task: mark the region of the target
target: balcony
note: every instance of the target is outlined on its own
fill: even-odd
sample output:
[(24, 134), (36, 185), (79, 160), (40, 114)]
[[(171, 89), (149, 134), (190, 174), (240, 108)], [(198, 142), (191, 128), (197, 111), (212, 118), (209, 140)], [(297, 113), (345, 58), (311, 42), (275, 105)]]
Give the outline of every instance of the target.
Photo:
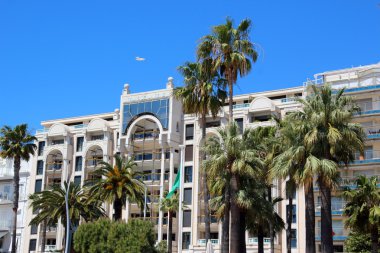
[(250, 128), (255, 129), (253, 128), (262, 127), (266, 127), (273, 126), (277, 123), (276, 122), (272, 120), (269, 120), (265, 121), (258, 121), (250, 123), (247, 124), (247, 127)]
[(12, 220), (10, 219), (1, 219), (0, 222), (0, 230), (10, 230), (12, 224)]
[(366, 164), (379, 163), (380, 161), (380, 151), (378, 150), (367, 150), (364, 152), (364, 156), (359, 153), (356, 153), (355, 156), (355, 160), (351, 163), (357, 165)]
[[(138, 177), (139, 180), (141, 177), (144, 182), (151, 181), (149, 182), (156, 181), (160, 181), (161, 177), (161, 173), (145, 173), (147, 174), (143, 174), (143, 175)], [(169, 173), (164, 173), (164, 179), (166, 182), (169, 178)]]
[(367, 136), (367, 139), (376, 139), (380, 138), (380, 125), (376, 125), (376, 126), (365, 127), (364, 130)]
[(380, 112), (380, 101), (376, 101), (378, 100), (374, 101), (358, 102), (357, 105), (361, 108), (361, 112), (356, 114), (358, 116), (363, 116), (375, 114), (379, 114)]
[[(216, 215), (211, 215), (210, 220), (210, 222), (216, 224), (214, 223), (218, 223), (218, 220)], [(204, 215), (200, 215), (199, 217), (198, 215), (198, 222), (201, 223), (205, 223), (205, 217)]]
[(7, 202), (11, 201), (12, 203), (13, 199), (13, 192), (0, 192), (0, 203), (3, 202)]
[[(206, 239), (198, 239), (198, 245), (202, 246), (206, 246)], [(219, 243), (219, 239), (210, 239), (213, 246), (214, 245), (218, 245)]]
[[(332, 231), (333, 229), (333, 240), (336, 241), (342, 241), (347, 239), (348, 233), (349, 232), (344, 229), (344, 226), (333, 226)], [(319, 241), (321, 240), (321, 229), (320, 227), (316, 227), (316, 240)]]
[(250, 103), (245, 103), (241, 104), (237, 104), (233, 105), (233, 110), (235, 110), (247, 108), (250, 106)]
[(46, 245), (45, 248), (45, 252), (55, 252), (57, 249), (56, 245)]
[[(344, 200), (340, 200), (336, 201), (333, 200), (331, 203), (331, 207), (332, 215), (339, 216), (341, 216), (343, 213), (346, 203)], [(321, 216), (321, 202), (319, 201), (315, 203), (315, 215), (317, 216)]]
[(5, 177), (9, 177), (13, 178), (14, 171), (13, 168), (1, 168), (0, 171), (0, 178)]
[(135, 133), (133, 134), (132, 139), (137, 141), (138, 140), (152, 140), (159, 137), (159, 133), (152, 131), (145, 131), (147, 132), (143, 132)]
[[(252, 238), (248, 238), (248, 240), (247, 244), (258, 244), (258, 238), (256, 237), (250, 237)], [(270, 244), (270, 238), (264, 238), (264, 244)]]

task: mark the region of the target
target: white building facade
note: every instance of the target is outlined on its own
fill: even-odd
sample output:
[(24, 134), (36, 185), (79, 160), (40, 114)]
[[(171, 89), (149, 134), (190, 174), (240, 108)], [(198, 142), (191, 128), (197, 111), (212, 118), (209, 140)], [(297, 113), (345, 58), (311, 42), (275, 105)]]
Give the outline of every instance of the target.
[[(13, 226), (13, 219), (14, 215), (13, 210), (13, 201), (14, 193), (13, 178), (14, 172), (13, 165), (13, 161), (9, 159), (0, 159), (0, 252), (10, 252), (11, 250)], [(19, 197), (19, 205), (17, 215), (16, 246), (19, 253), (28, 251), (24, 242), (24, 236), (26, 231), (29, 227), (26, 218), (26, 212), (28, 208), (27, 202), (28, 196), (28, 188), (30, 172), (30, 163), (23, 161), (22, 160), (20, 174)]]
[[(48, 188), (53, 184), (62, 184), (67, 179), (82, 185), (88, 179), (93, 177), (92, 173), (100, 159), (112, 163), (112, 156), (117, 153), (135, 158), (137, 169), (143, 173), (143, 179), (146, 184), (148, 211), (146, 218), (154, 222), (158, 241), (167, 239), (167, 213), (160, 211), (159, 201), (172, 186), (177, 173), (181, 169), (183, 182), (181, 192), (181, 197), (186, 207), (176, 213), (173, 226), (173, 252), (205, 252), (204, 208), (198, 156), (201, 132), (199, 118), (193, 115), (183, 114), (181, 103), (173, 97), (173, 79), (169, 78), (165, 89), (139, 93), (131, 93), (129, 85), (125, 85), (120, 98), (120, 108), (110, 113), (46, 121), (42, 122), (43, 129), (35, 133), (38, 140), (38, 153), (32, 160), (29, 193), (37, 192)], [(362, 114), (356, 116), (355, 121), (360, 122), (368, 133), (365, 156), (357, 156), (357, 160), (341, 173), (342, 178), (352, 179), (359, 174), (380, 176), (380, 121), (380, 63), (362, 67), (328, 72), (316, 75), (316, 79), (308, 82), (320, 85), (331, 83), (334, 88), (347, 87), (346, 94), (353, 95), (362, 109)], [(289, 112), (303, 109), (293, 98), (298, 97), (305, 98), (308, 93), (307, 85), (298, 87), (234, 96), (234, 119), (242, 129), (273, 125), (272, 116), (282, 118)], [(284, 181), (274, 181), (273, 195), (285, 198), (276, 208), (285, 221), (287, 208), (294, 208), (292, 252), (304, 252), (305, 244), (305, 205), (303, 189), (297, 191), (293, 206), (289, 207), (286, 199)], [(343, 228), (342, 208), (344, 204), (336, 192), (332, 202), (333, 214), (334, 244), (338, 253), (343, 251), (342, 245), (349, 232)], [(39, 227), (25, 229), (24, 252), (41, 252), (41, 227)], [(62, 223), (47, 230), (46, 250), (62, 249), (64, 236)], [(215, 135), (217, 127), (226, 125), (228, 120), (228, 107), (227, 104), (215, 118), (207, 117), (207, 136)], [(219, 252), (221, 241), (221, 225), (213, 215), (211, 221), (211, 236), (215, 251)], [(143, 218), (143, 211), (134, 203), (128, 203), (123, 211), (123, 220)], [(286, 252), (285, 232), (278, 234), (275, 243), (276, 252)], [(257, 238), (253, 235), (246, 233), (247, 252), (257, 252)], [(318, 212), (319, 198), (318, 187), (315, 192), (317, 222), (316, 223), (317, 246), (320, 239), (320, 224)], [(113, 214), (112, 206), (105, 204), (107, 213), (111, 218)], [(265, 238), (264, 249), (269, 250), (270, 242), (269, 238)], [(29, 209), (26, 214), (28, 222), (33, 216), (33, 212)]]

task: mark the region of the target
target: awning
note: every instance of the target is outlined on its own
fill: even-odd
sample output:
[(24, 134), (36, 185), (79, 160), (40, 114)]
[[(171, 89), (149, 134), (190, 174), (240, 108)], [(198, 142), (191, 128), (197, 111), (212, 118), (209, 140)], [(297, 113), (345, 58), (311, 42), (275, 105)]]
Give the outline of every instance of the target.
[(7, 233), (8, 235), (8, 231), (0, 231), (0, 238), (4, 237)]

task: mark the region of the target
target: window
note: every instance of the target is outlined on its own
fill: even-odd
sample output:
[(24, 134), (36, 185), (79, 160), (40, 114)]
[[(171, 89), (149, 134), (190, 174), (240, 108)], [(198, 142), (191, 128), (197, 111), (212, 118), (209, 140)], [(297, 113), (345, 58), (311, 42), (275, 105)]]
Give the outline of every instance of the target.
[(271, 115), (265, 115), (261, 116), (256, 116), (252, 117), (252, 121), (251, 119), (252, 122), (257, 122), (257, 121), (261, 122), (268, 121), (271, 119)]
[(38, 180), (36, 180), (35, 183), (35, 193), (40, 192), (41, 192), (42, 188), (42, 180), (40, 179)]
[(183, 227), (191, 227), (191, 210), (184, 210), (183, 213)]
[(74, 179), (74, 185), (79, 186), (81, 185), (81, 176), (75, 176)]
[(192, 181), (192, 175), (193, 167), (191, 166), (185, 166), (184, 171), (184, 182), (187, 183), (191, 183)]
[(239, 132), (242, 133), (244, 129), (243, 122), (243, 118), (239, 118), (235, 119), (235, 121), (237, 124), (239, 128)]
[(44, 174), (43, 173), (43, 169), (44, 163), (42, 160), (38, 160), (37, 163), (37, 173), (35, 174), (40, 175)]
[(52, 140), (51, 145), (59, 145), (64, 144), (64, 139), (60, 139), (56, 140)]
[(296, 229), (292, 229), (291, 232), (291, 248), (297, 248), (297, 231)]
[(218, 233), (217, 232), (215, 233), (210, 233), (210, 238), (213, 239), (218, 239)]
[(45, 141), (42, 141), (38, 142), (38, 156), (44, 155), (43, 154), (43, 153), (45, 145)]
[(191, 233), (189, 232), (183, 232), (182, 241), (182, 249), (189, 249), (191, 237)]
[(206, 128), (215, 127), (219, 127), (220, 125), (220, 121), (214, 121), (212, 122), (206, 122)]
[(37, 240), (35, 239), (31, 239), (29, 243), (29, 252), (34, 251), (36, 251), (36, 244)]
[[(297, 222), (296, 218), (297, 220), (296, 210), (297, 212), (296, 205), (292, 205), (293, 208), (292, 209), (293, 213), (292, 211), (292, 223), (296, 223)], [(287, 205), (286, 207), (286, 211), (288, 214), (289, 209), (289, 205)]]
[(95, 135), (91, 136), (91, 141), (102, 140), (104, 139), (104, 135), (102, 134), (100, 135)]
[(56, 239), (52, 238), (48, 238), (47, 240), (46, 238), (46, 245), (54, 245), (55, 247), (56, 243)]
[(191, 205), (192, 201), (192, 188), (184, 188), (184, 200), (183, 200), (185, 205)]
[(191, 125), (186, 125), (186, 130), (185, 137), (186, 135), (186, 140), (193, 140), (194, 132), (194, 124), (189, 124)]
[(77, 156), (75, 160), (75, 171), (81, 171), (82, 169), (82, 156)]
[(334, 252), (344, 252), (344, 248), (343, 245), (333, 245)]
[(185, 161), (193, 161), (193, 145), (187, 145), (185, 149)]
[(83, 149), (84, 137), (78, 137), (77, 139), (77, 143), (76, 150), (77, 152), (81, 152)]
[(37, 234), (38, 228), (38, 226), (36, 225), (31, 225), (31, 234)]
[[(175, 241), (176, 237), (175, 235), (177, 235), (173, 233), (172, 236), (172, 241)], [(163, 240), (167, 240), (167, 234), (163, 234)]]

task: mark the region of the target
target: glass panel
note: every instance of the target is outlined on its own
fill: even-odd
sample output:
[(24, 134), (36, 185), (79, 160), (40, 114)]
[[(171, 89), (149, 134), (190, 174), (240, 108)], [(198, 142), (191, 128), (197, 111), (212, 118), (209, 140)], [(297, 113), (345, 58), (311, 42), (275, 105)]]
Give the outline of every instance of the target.
[(182, 241), (182, 249), (189, 249), (190, 244), (191, 234), (190, 232), (183, 232)]
[(36, 180), (35, 185), (35, 192), (38, 193), (36, 192), (41, 192), (42, 188), (42, 180), (40, 179), (38, 180)]
[(184, 210), (183, 213), (183, 227), (191, 227), (191, 210)]
[(190, 125), (186, 125), (186, 140), (191, 140), (193, 139), (194, 131), (194, 125), (192, 124)]
[(293, 248), (297, 248), (297, 231), (296, 229), (292, 229), (291, 232), (291, 247)]
[(81, 184), (81, 176), (75, 176), (74, 179), (74, 184), (78, 186), (82, 185)]
[(36, 225), (31, 225), (31, 234), (37, 234), (38, 228), (38, 226)]
[(185, 149), (185, 161), (192, 161), (193, 159), (193, 145), (187, 145)]
[(42, 160), (38, 160), (37, 163), (37, 175), (41, 175), (43, 174), (43, 170), (44, 162)]
[(29, 251), (35, 251), (36, 249), (36, 241), (37, 243), (36, 239), (31, 239), (29, 243)]
[(185, 188), (184, 191), (184, 204), (189, 205), (191, 205), (192, 201), (192, 188)]
[(76, 150), (77, 152), (81, 152), (83, 149), (84, 137), (78, 137), (77, 140), (77, 146)]
[(192, 166), (186, 166), (184, 169), (184, 182), (187, 183), (191, 183), (192, 181), (192, 170), (193, 170)]
[(82, 158), (83, 157), (80, 156), (76, 157), (75, 166), (75, 171), (81, 171), (82, 169)]

